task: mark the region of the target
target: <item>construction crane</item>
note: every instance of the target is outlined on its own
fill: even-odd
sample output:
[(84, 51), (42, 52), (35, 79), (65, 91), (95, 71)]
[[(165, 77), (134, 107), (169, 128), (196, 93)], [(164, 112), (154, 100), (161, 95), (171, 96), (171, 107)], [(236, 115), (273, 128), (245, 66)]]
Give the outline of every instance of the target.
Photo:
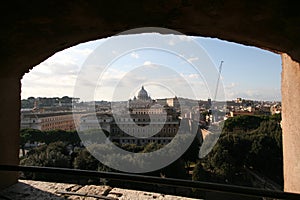
[[(222, 66), (222, 65), (224, 61), (221, 61), (219, 68), (219, 72), (217, 80), (217, 84), (216, 87), (213, 101), (216, 102), (217, 100), (217, 96), (219, 83), (221, 74)], [(213, 107), (212, 110), (212, 122), (215, 122), (217, 117), (215, 114), (214, 109)]]
[(214, 96), (214, 101), (216, 101), (218, 90), (219, 83), (221, 74), (222, 66), (222, 65), (224, 61), (221, 61), (219, 68), (219, 75), (218, 76), (216, 88)]

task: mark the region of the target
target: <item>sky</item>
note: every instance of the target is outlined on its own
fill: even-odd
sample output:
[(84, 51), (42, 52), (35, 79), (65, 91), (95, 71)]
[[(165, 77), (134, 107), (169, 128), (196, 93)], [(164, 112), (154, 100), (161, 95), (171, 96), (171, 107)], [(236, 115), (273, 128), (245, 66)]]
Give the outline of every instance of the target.
[[(64, 96), (79, 97), (82, 101), (97, 100), (127, 100), (135, 95), (143, 85), (153, 99), (177, 96), (196, 99), (203, 99), (232, 100), (240, 97), (245, 99), (277, 101), (281, 100), (280, 90), (281, 62), (280, 55), (257, 48), (211, 38), (153, 34), (138, 34), (140, 35), (119, 36), (83, 43), (64, 50), (55, 54), (35, 67), (22, 77), (22, 100), (31, 97), (60, 97)], [(217, 84), (219, 75), (219, 64), (223, 61), (219, 85)]]

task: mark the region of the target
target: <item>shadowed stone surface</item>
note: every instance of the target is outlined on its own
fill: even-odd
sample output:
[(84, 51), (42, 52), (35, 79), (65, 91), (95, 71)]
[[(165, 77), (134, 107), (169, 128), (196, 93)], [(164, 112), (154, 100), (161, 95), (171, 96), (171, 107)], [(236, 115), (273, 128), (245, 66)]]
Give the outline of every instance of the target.
[[(113, 200), (151, 200), (155, 199), (162, 200), (192, 200), (192, 198), (181, 197), (177, 196), (167, 195), (156, 193), (116, 188), (112, 188), (108, 186), (104, 186), (88, 185), (83, 186), (74, 184), (69, 184), (49, 182), (36, 181), (28, 180), (19, 180), (19, 182), (4, 190), (0, 192), (0, 199), (11, 199), (34, 200), (61, 200), (65, 199), (76, 200), (96, 200), (100, 198), (90, 197), (94, 195), (99, 196), (103, 196), (108, 199)], [(72, 192), (80, 194), (86, 196), (68, 195), (64, 195), (60, 192)]]

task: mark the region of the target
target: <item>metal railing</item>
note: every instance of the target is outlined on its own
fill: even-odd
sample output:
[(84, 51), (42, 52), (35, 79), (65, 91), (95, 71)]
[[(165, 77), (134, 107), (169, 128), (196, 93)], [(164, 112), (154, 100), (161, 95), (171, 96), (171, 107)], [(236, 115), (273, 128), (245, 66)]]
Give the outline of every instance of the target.
[(262, 197), (278, 199), (283, 199), (300, 200), (300, 194), (280, 191), (267, 190), (256, 188), (223, 184), (206, 182), (198, 181), (194, 181), (178, 179), (168, 178), (164, 178), (149, 176), (130, 174), (126, 173), (106, 172), (85, 170), (81, 170), (64, 168), (43, 167), (29, 166), (5, 165), (0, 165), (0, 170), (5, 171), (18, 171), (29, 172), (46, 173), (65, 174), (84, 177), (90, 177), (94, 178), (96, 177), (108, 179), (113, 180), (125, 180), (130, 182), (134, 182), (150, 184), (157, 185), (162, 185), (174, 187), (193, 188), (205, 191), (218, 192), (225, 193), (242, 195), (243, 196)]

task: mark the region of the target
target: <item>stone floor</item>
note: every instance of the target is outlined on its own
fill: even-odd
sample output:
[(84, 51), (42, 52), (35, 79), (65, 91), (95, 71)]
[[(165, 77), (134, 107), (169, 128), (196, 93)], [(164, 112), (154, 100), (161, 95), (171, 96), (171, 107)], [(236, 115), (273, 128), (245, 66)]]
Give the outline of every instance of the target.
[(112, 188), (108, 186), (104, 186), (88, 185), (83, 186), (75, 184), (69, 184), (49, 182), (36, 181), (28, 180), (19, 180), (18, 183), (0, 192), (0, 199), (9, 200), (61, 200), (65, 199), (78, 200), (94, 200), (98, 199), (111, 200), (151, 200), (155, 199), (162, 200), (192, 200), (192, 198), (181, 197), (177, 196), (167, 195), (156, 193), (133, 190), (124, 189), (118, 188)]

